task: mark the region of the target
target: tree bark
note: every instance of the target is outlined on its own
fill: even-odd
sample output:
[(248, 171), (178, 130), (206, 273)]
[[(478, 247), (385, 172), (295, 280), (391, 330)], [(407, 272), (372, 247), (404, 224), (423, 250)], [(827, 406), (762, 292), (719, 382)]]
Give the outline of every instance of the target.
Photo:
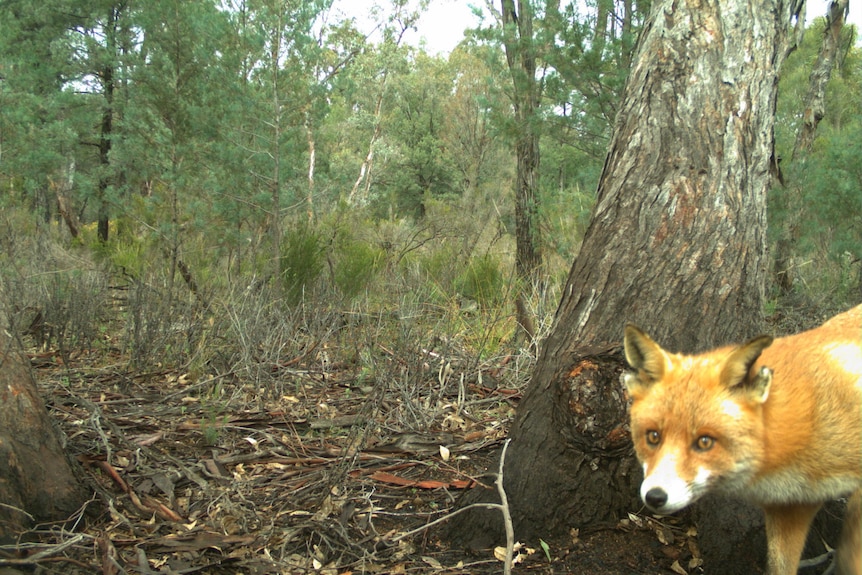
[(15, 348), (12, 339), (5, 330), (0, 330), (0, 505), (0, 539), (14, 537), (36, 521), (61, 521), (70, 517), (86, 501), (86, 491), (77, 481), (65, 456), (56, 431), (39, 395), (27, 361)]
[(78, 238), (80, 231), (80, 224), (72, 205), (71, 194), (73, 189), (76, 166), (74, 160), (70, 160), (65, 171), (59, 181), (49, 180), (49, 187), (54, 189), (56, 195), (58, 212), (66, 224), (72, 238)]
[(114, 71), (115, 59), (117, 55), (117, 35), (122, 6), (110, 6), (109, 11), (108, 24), (106, 28), (106, 47), (107, 57), (111, 59), (102, 67), (100, 76), (105, 101), (101, 121), (99, 146), (99, 161), (101, 172), (99, 177), (97, 199), (98, 204), (97, 221), (97, 237), (100, 242), (107, 243), (109, 236), (109, 205), (107, 193), (110, 182), (110, 174), (111, 162), (110, 153), (112, 148), (114, 109), (115, 77)]
[(795, 162), (801, 159), (801, 155), (809, 153), (813, 143), (817, 128), (825, 115), (826, 88), (834, 68), (839, 68), (841, 37), (850, 0), (834, 0), (829, 4), (820, 50), (809, 77), (809, 88), (806, 95), (802, 126), (797, 134), (791, 161)]
[(523, 304), (524, 295), (534, 286), (542, 261), (539, 243), (537, 222), (539, 206), (538, 196), (540, 151), (537, 113), (541, 87), (536, 75), (537, 68), (533, 32), (533, 16), (530, 0), (501, 0), (501, 9), (503, 32), (503, 42), (508, 66), (512, 80), (512, 101), (517, 129), (515, 148), (517, 161), (515, 199), (516, 272), (520, 285), (515, 295), (517, 322), (531, 343), (533, 336), (529, 327), (532, 323)]
[(97, 200), (98, 204), (97, 223), (97, 237), (100, 242), (107, 243), (109, 235), (109, 215), (107, 193), (109, 185), (110, 154), (113, 128), (113, 98), (114, 90), (113, 69), (112, 65), (108, 65), (101, 71), (104, 85), (105, 107), (102, 113), (102, 119), (99, 146), (99, 153), (100, 165), (102, 172), (99, 177)]
[(283, 113), (282, 108), (283, 103), (280, 92), (282, 45), (284, 40), (283, 33), (282, 10), (278, 10), (275, 27), (270, 31), (270, 49), (269, 62), (272, 87), (272, 117), (271, 121), (272, 133), (271, 147), (272, 167), (271, 179), (269, 183), (270, 189), (271, 214), (270, 229), (271, 244), (275, 282), (279, 294), (283, 292), (284, 282), (282, 276), (282, 241), (283, 231), (282, 227), (281, 194), (282, 179), (281, 170), (281, 146)]
[[(599, 185), (597, 202), (581, 250), (570, 272), (552, 331), (541, 350), (539, 361), (513, 424), (504, 477), (518, 539), (528, 540), (560, 534), (565, 529), (616, 520), (641, 507), (637, 497), (641, 469), (633, 456), (627, 424), (627, 399), (618, 378), (625, 367), (618, 347), (627, 320), (644, 326), (670, 349), (689, 352), (748, 337), (761, 330), (766, 270), (766, 193), (768, 188), (777, 80), (796, 4), (786, 0), (682, 3), (666, 0), (655, 2), (643, 29)], [(464, 513), (454, 520), (448, 535), (473, 546), (484, 546), (500, 539), (499, 518), (487, 513)], [(495, 499), (488, 490), (472, 490), (463, 503)]]

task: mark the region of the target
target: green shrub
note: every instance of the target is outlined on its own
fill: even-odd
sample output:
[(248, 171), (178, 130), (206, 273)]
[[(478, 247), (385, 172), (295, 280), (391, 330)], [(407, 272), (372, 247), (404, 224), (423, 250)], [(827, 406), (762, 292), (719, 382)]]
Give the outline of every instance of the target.
[(457, 289), (455, 285), (459, 270), (458, 264), (461, 260), (453, 244), (444, 242), (412, 254), (402, 259), (401, 264), (402, 272), (405, 276), (407, 284), (414, 290), (420, 289), (427, 294), (429, 302), (438, 305), (447, 305)]
[(289, 231), (285, 234), (281, 251), (281, 273), (284, 284), (285, 295), (289, 302), (295, 304), (299, 302), (307, 291), (311, 290), (322, 272), (325, 260), (324, 243), (319, 233), (308, 226), (304, 225)]
[(378, 271), (383, 258), (382, 250), (376, 248), (366, 243), (355, 240), (348, 240), (341, 243), (336, 250), (337, 261), (334, 271), (334, 282), (339, 291), (348, 299), (352, 299), (367, 289)]
[(498, 260), (490, 255), (484, 255), (471, 261), (468, 267), (455, 281), (455, 288), (462, 296), (476, 301), (485, 306), (491, 306), (499, 304), (504, 299), (505, 281)]

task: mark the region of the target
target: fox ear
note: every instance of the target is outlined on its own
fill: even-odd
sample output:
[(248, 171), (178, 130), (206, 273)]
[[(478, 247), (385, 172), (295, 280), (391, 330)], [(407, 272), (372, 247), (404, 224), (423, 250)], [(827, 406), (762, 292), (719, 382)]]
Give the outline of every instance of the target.
[(646, 387), (659, 380), (663, 377), (667, 360), (667, 353), (644, 332), (632, 324), (628, 324), (625, 328), (624, 345), (626, 360), (636, 373), (625, 374), (623, 380), (630, 393), (639, 388)]
[(773, 338), (769, 336), (763, 335), (753, 339), (733, 350), (727, 359), (720, 375), (720, 381), (728, 388), (739, 388), (748, 392), (753, 400), (759, 403), (766, 401), (772, 379), (772, 370), (766, 367), (761, 368), (753, 377), (749, 375), (752, 367), (766, 347), (772, 344)]

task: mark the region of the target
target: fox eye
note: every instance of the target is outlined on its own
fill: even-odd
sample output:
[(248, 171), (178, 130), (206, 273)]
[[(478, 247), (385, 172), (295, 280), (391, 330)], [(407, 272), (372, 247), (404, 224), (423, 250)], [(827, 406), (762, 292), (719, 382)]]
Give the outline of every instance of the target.
[(646, 433), (646, 441), (648, 445), (653, 446), (657, 446), (661, 441), (661, 432), (654, 430), (648, 430)]
[(696, 439), (694, 446), (697, 451), (707, 451), (711, 449), (715, 444), (715, 440), (713, 437), (706, 435), (702, 435)]

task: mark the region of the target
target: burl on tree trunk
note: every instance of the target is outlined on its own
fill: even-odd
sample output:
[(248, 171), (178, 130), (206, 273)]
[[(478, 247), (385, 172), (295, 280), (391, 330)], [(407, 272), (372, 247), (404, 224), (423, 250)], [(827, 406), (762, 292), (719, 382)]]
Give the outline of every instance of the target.
[(86, 492), (77, 481), (65, 456), (55, 428), (38, 393), (28, 362), (18, 351), (8, 333), (0, 328), (0, 505), (0, 540), (13, 537), (35, 522), (50, 521), (61, 521), (70, 517), (86, 501)]

